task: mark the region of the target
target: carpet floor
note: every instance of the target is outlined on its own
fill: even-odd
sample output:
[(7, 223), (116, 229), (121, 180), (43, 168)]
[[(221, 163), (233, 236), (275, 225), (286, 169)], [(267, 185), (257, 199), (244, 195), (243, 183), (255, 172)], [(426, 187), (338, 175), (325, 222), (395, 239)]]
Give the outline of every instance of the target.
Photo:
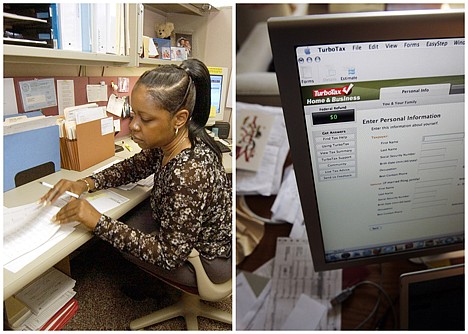
[[(127, 261), (111, 246), (100, 240), (94, 239), (76, 252), (71, 261), (71, 268), (72, 278), (76, 280), (75, 290), (79, 308), (76, 314), (62, 330), (128, 330), (130, 321), (138, 318), (175, 303), (180, 296), (180, 292), (176, 289), (153, 277)], [(150, 296), (141, 301), (134, 300), (121, 291), (121, 286), (130, 284), (150, 287)], [(147, 330), (186, 330), (185, 321), (181, 316), (147, 328)], [(231, 325), (199, 317), (199, 330), (231, 330)], [(225, 311), (231, 312), (232, 297), (220, 302), (208, 304)]]

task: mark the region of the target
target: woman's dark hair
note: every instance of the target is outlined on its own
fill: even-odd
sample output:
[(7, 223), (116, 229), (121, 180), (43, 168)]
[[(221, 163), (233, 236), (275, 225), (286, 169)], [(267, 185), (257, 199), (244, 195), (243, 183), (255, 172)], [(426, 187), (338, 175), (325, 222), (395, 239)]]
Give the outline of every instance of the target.
[(189, 138), (193, 147), (198, 139), (207, 144), (216, 154), (219, 159), (221, 159), (222, 154), (212, 137), (208, 135), (204, 128), (208, 120), (211, 106), (211, 84), (210, 75), (208, 70), (204, 63), (196, 59), (190, 59), (182, 62), (180, 66), (172, 65), (164, 65), (145, 72), (138, 80), (135, 86), (144, 85), (156, 105), (168, 111), (173, 114), (182, 109), (188, 110), (190, 114), (188, 125)]

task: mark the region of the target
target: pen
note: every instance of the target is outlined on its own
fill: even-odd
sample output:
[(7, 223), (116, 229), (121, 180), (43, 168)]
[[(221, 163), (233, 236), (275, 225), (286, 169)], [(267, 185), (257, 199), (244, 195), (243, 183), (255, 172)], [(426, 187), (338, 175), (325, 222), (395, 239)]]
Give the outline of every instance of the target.
[[(78, 199), (79, 197), (80, 196), (76, 194), (68, 191), (65, 191), (65, 195), (66, 194), (73, 197)], [(54, 187), (54, 186), (48, 183), (41, 181), (43, 182), (39, 182), (43, 185), (49, 188), (53, 189)]]

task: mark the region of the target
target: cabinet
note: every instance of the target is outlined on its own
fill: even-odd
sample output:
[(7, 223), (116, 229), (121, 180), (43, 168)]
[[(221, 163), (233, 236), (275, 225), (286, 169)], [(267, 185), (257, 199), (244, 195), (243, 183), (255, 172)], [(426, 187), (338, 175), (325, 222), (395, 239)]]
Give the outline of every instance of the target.
[[(154, 59), (142, 59), (138, 57), (139, 40), (140, 42), (138, 25), (139, 15), (139, 4), (131, 3), (128, 5), (129, 11), (129, 30), (130, 42), (129, 55), (125, 56), (119, 56), (115, 55), (42, 48), (14, 45), (3, 44), (4, 65), (11, 64), (31, 64), (54, 65), (94, 66), (127, 67), (152, 66), (171, 63), (173, 61)], [(171, 20), (175, 21), (176, 26), (187, 26), (197, 39), (197, 43), (200, 47), (197, 57), (203, 59), (203, 37), (207, 19), (205, 15), (215, 8), (207, 4), (154, 4), (145, 4), (144, 19), (144, 24), (148, 27), (154, 27), (154, 23), (158, 20)], [(196, 31), (199, 27), (200, 32)]]

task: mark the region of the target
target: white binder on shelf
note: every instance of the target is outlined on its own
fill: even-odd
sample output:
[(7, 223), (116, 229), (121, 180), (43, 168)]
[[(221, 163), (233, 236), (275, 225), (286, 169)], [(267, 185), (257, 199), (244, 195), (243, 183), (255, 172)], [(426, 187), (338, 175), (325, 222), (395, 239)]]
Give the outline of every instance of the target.
[(59, 9), (59, 16), (61, 47), (64, 50), (78, 51), (82, 52), (82, 40), (81, 17), (81, 8), (80, 4), (74, 3), (58, 3)]
[(107, 47), (106, 43), (107, 37), (107, 24), (106, 19), (107, 21), (106, 9), (107, 7), (105, 3), (93, 3), (92, 6), (92, 51), (98, 53), (107, 53)]
[(105, 22), (107, 23), (106, 32), (106, 53), (111, 54), (117, 54), (117, 6), (119, 6), (115, 3), (106, 3), (106, 16), (107, 18)]

